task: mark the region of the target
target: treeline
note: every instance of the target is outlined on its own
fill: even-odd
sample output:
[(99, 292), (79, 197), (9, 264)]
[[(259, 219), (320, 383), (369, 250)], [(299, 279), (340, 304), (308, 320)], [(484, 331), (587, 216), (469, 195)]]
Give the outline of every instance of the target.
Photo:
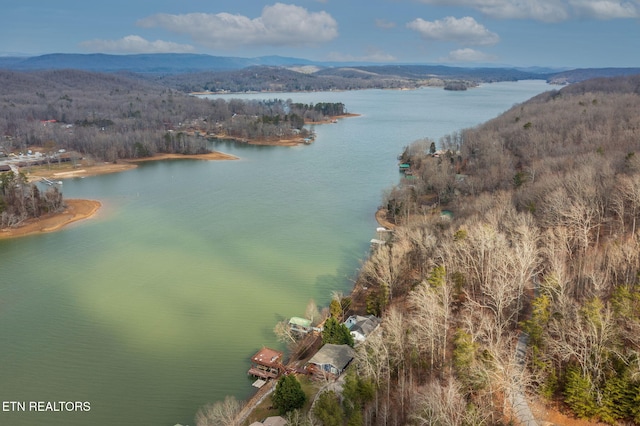
[(305, 119), (305, 121), (316, 122), (324, 120), (328, 117), (336, 117), (341, 116), (347, 113), (344, 103), (329, 103), (321, 102), (314, 104), (292, 103), (290, 106), (291, 110)]
[(209, 91), (214, 92), (281, 92), (347, 90), (370, 89), (391, 89), (419, 87), (422, 80), (398, 75), (375, 74), (370, 72), (359, 71), (347, 74), (331, 69), (319, 72), (300, 72), (281, 67), (258, 66), (239, 70), (216, 72), (206, 72), (151, 76), (141, 75), (142, 78), (147, 78), (151, 81), (185, 92)]
[(0, 71), (0, 151), (23, 151), (32, 146), (40, 147), (50, 152), (62, 149), (73, 150), (99, 161), (115, 161), (119, 159), (144, 157), (160, 153), (198, 154), (209, 151), (207, 137), (219, 135), (242, 139), (264, 139), (300, 137), (309, 136), (308, 130), (303, 127), (305, 119), (319, 120), (325, 118), (322, 114), (344, 111), (344, 104), (303, 105), (281, 100), (266, 101), (207, 99), (187, 95), (168, 88), (127, 77), (70, 70), (23, 72)]
[(15, 226), (30, 218), (36, 218), (48, 213), (58, 212), (64, 208), (62, 196), (57, 187), (52, 187), (43, 193), (39, 190), (37, 186), (28, 183), (26, 178), (22, 173), (16, 174), (11, 171), (0, 173), (0, 228), (5, 228)]
[[(376, 396), (359, 407), (363, 425), (402, 424), (429, 425), (506, 424), (523, 420), (512, 407), (526, 396), (546, 399), (582, 418), (617, 424), (640, 424), (640, 190), (640, 115), (640, 76), (589, 81), (539, 95), (483, 125), (444, 137), (440, 142), (442, 150), (433, 154), (431, 140), (418, 141), (407, 148), (400, 158), (411, 165), (411, 171), (401, 183), (386, 194), (384, 206), (397, 226), (390, 242), (375, 250), (362, 266), (353, 297), (353, 304), (383, 317), (382, 332), (358, 346), (357, 379), (375, 384)], [(336, 408), (347, 414), (347, 408), (337, 403)]]
[(236, 70), (213, 72), (204, 72), (160, 75), (142, 74), (138, 77), (185, 92), (210, 91), (244, 92), (313, 91), (416, 88), (428, 84), (433, 84), (437, 79), (439, 86), (449, 82), (463, 82), (468, 88), (482, 82), (513, 81), (528, 79), (546, 79), (549, 73), (533, 73), (510, 69), (488, 68), (469, 69), (441, 66), (408, 65), (388, 66), (319, 67), (315, 66), (299, 67), (290, 69), (280, 66), (257, 66)]

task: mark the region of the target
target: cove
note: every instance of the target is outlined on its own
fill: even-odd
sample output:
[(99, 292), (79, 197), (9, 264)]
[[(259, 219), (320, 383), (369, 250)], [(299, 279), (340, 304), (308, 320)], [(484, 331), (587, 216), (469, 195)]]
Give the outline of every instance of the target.
[(312, 145), (293, 147), (263, 147), (224, 142), (212, 143), (212, 148), (240, 157), (234, 161), (181, 160), (144, 163), (139, 168), (121, 173), (64, 181), (64, 197), (98, 199), (104, 204), (97, 216), (54, 233), (0, 242), (0, 394), (2, 401), (47, 402), (74, 401), (90, 402), (90, 411), (54, 412), (0, 411), (0, 424), (23, 425), (158, 425), (191, 424), (198, 407), (231, 395), (245, 400), (253, 392), (246, 374), (250, 356), (263, 346), (279, 346), (272, 331), (275, 322), (293, 315), (301, 316), (309, 299), (326, 306), (333, 290), (347, 293), (377, 227), (373, 216), (385, 189), (398, 182), (397, 157), (404, 146), (419, 138), (438, 139), (448, 133), (478, 124), (539, 93), (552, 88), (541, 80), (490, 84), (460, 93), (431, 88), (407, 91), (372, 90), (344, 92), (225, 95), (229, 98), (291, 99), (297, 102), (343, 102), (349, 111), (361, 115), (315, 127), (316, 139)]

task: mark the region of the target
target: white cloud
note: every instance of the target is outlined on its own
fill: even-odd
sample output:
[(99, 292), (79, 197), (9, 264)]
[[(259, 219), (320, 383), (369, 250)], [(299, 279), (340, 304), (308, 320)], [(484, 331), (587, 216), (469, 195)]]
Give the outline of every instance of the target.
[(567, 19), (568, 15), (565, 0), (418, 0), (423, 3), (435, 5), (458, 6), (469, 7), (480, 11), (484, 14), (491, 17), (501, 19), (531, 19), (549, 22), (561, 21)]
[(608, 19), (631, 18), (635, 18), (640, 17), (640, 14), (638, 2), (621, 1), (609, 0), (569, 0), (569, 3), (577, 15), (584, 17), (607, 20)]
[(491, 62), (496, 60), (496, 57), (473, 49), (467, 48), (459, 49), (450, 52), (446, 58), (441, 58), (441, 61), (446, 62)]
[(499, 36), (491, 32), (471, 17), (465, 17), (458, 19), (454, 17), (447, 17), (441, 20), (431, 21), (426, 21), (420, 18), (414, 20), (408, 23), (407, 27), (420, 33), (425, 40), (450, 41), (466, 44), (481, 45), (491, 45), (499, 42)]
[(529, 19), (547, 22), (558, 22), (573, 18), (581, 18), (585, 17), (599, 19), (630, 18), (636, 18), (640, 16), (640, 0), (418, 0), (423, 3), (434, 5), (457, 6), (467, 7), (475, 9), (490, 17), (500, 19)]
[(299, 6), (277, 3), (272, 6), (265, 6), (260, 17), (252, 19), (245, 16), (226, 13), (211, 14), (201, 13), (194, 13), (178, 15), (164, 14), (156, 14), (138, 21), (138, 25), (145, 27), (160, 27), (175, 33), (188, 34), (197, 42), (208, 47), (219, 48), (231, 48), (244, 45), (299, 46), (319, 43), (331, 40), (338, 36), (337, 23), (331, 15), (325, 12), (311, 12)]
[(80, 43), (82, 47), (88, 50), (96, 52), (129, 53), (183, 53), (196, 51), (194, 47), (190, 45), (176, 43), (159, 40), (153, 41), (149, 41), (137, 35), (129, 35), (117, 40), (103, 40), (99, 39), (91, 40)]

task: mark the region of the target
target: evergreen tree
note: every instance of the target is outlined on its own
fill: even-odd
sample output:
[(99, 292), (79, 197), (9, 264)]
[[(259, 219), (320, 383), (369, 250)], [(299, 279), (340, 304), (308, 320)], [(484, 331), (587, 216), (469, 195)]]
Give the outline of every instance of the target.
[(279, 379), (274, 392), (272, 396), (272, 400), (274, 407), (279, 409), (279, 413), (282, 415), (290, 411), (297, 409), (302, 408), (306, 401), (307, 397), (302, 388), (300, 383), (294, 375), (285, 375)]
[(348, 425), (362, 425), (362, 411), (366, 403), (373, 400), (376, 391), (373, 382), (364, 378), (357, 374), (352, 369), (346, 374), (342, 392), (344, 412), (348, 419)]
[(324, 344), (346, 344), (352, 347), (354, 346), (354, 341), (353, 337), (350, 333), (349, 329), (342, 323), (333, 317), (331, 317), (326, 320), (322, 333), (322, 339)]
[(578, 417), (587, 419), (596, 415), (598, 410), (596, 401), (591, 391), (592, 387), (589, 377), (582, 377), (579, 367), (571, 366), (567, 372), (564, 392), (565, 396), (565, 401), (571, 408)]
[(338, 395), (333, 391), (324, 391), (319, 397), (313, 408), (313, 414), (321, 421), (324, 426), (342, 426), (344, 423), (344, 414)]
[(329, 306), (330, 310), (331, 317), (339, 320), (343, 315), (343, 310), (340, 301), (334, 298), (335, 299), (332, 299)]

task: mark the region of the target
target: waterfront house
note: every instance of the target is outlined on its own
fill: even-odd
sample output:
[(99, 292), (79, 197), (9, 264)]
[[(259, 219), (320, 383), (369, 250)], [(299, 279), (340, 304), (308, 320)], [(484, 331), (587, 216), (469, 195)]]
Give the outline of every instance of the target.
[(358, 343), (365, 341), (367, 337), (377, 329), (381, 323), (381, 319), (372, 315), (366, 316), (352, 315), (343, 323), (350, 331), (350, 333), (353, 337), (355, 342)]
[(311, 332), (313, 330), (312, 325), (312, 321), (308, 319), (304, 318), (297, 317), (293, 317), (289, 320), (288, 324), (291, 330), (291, 331), (304, 334)]
[(308, 362), (308, 371), (315, 375), (324, 376), (328, 375), (336, 377), (340, 375), (347, 367), (355, 357), (355, 353), (354, 349), (347, 345), (325, 344)]
[(255, 376), (266, 380), (271, 379), (275, 379), (285, 372), (286, 368), (282, 363), (283, 357), (283, 352), (264, 347), (251, 358), (252, 365), (248, 372), (249, 375)]
[(281, 416), (270, 416), (272, 417), (268, 417), (261, 422), (255, 422), (250, 425), (251, 426), (284, 426), (288, 425), (286, 419)]

